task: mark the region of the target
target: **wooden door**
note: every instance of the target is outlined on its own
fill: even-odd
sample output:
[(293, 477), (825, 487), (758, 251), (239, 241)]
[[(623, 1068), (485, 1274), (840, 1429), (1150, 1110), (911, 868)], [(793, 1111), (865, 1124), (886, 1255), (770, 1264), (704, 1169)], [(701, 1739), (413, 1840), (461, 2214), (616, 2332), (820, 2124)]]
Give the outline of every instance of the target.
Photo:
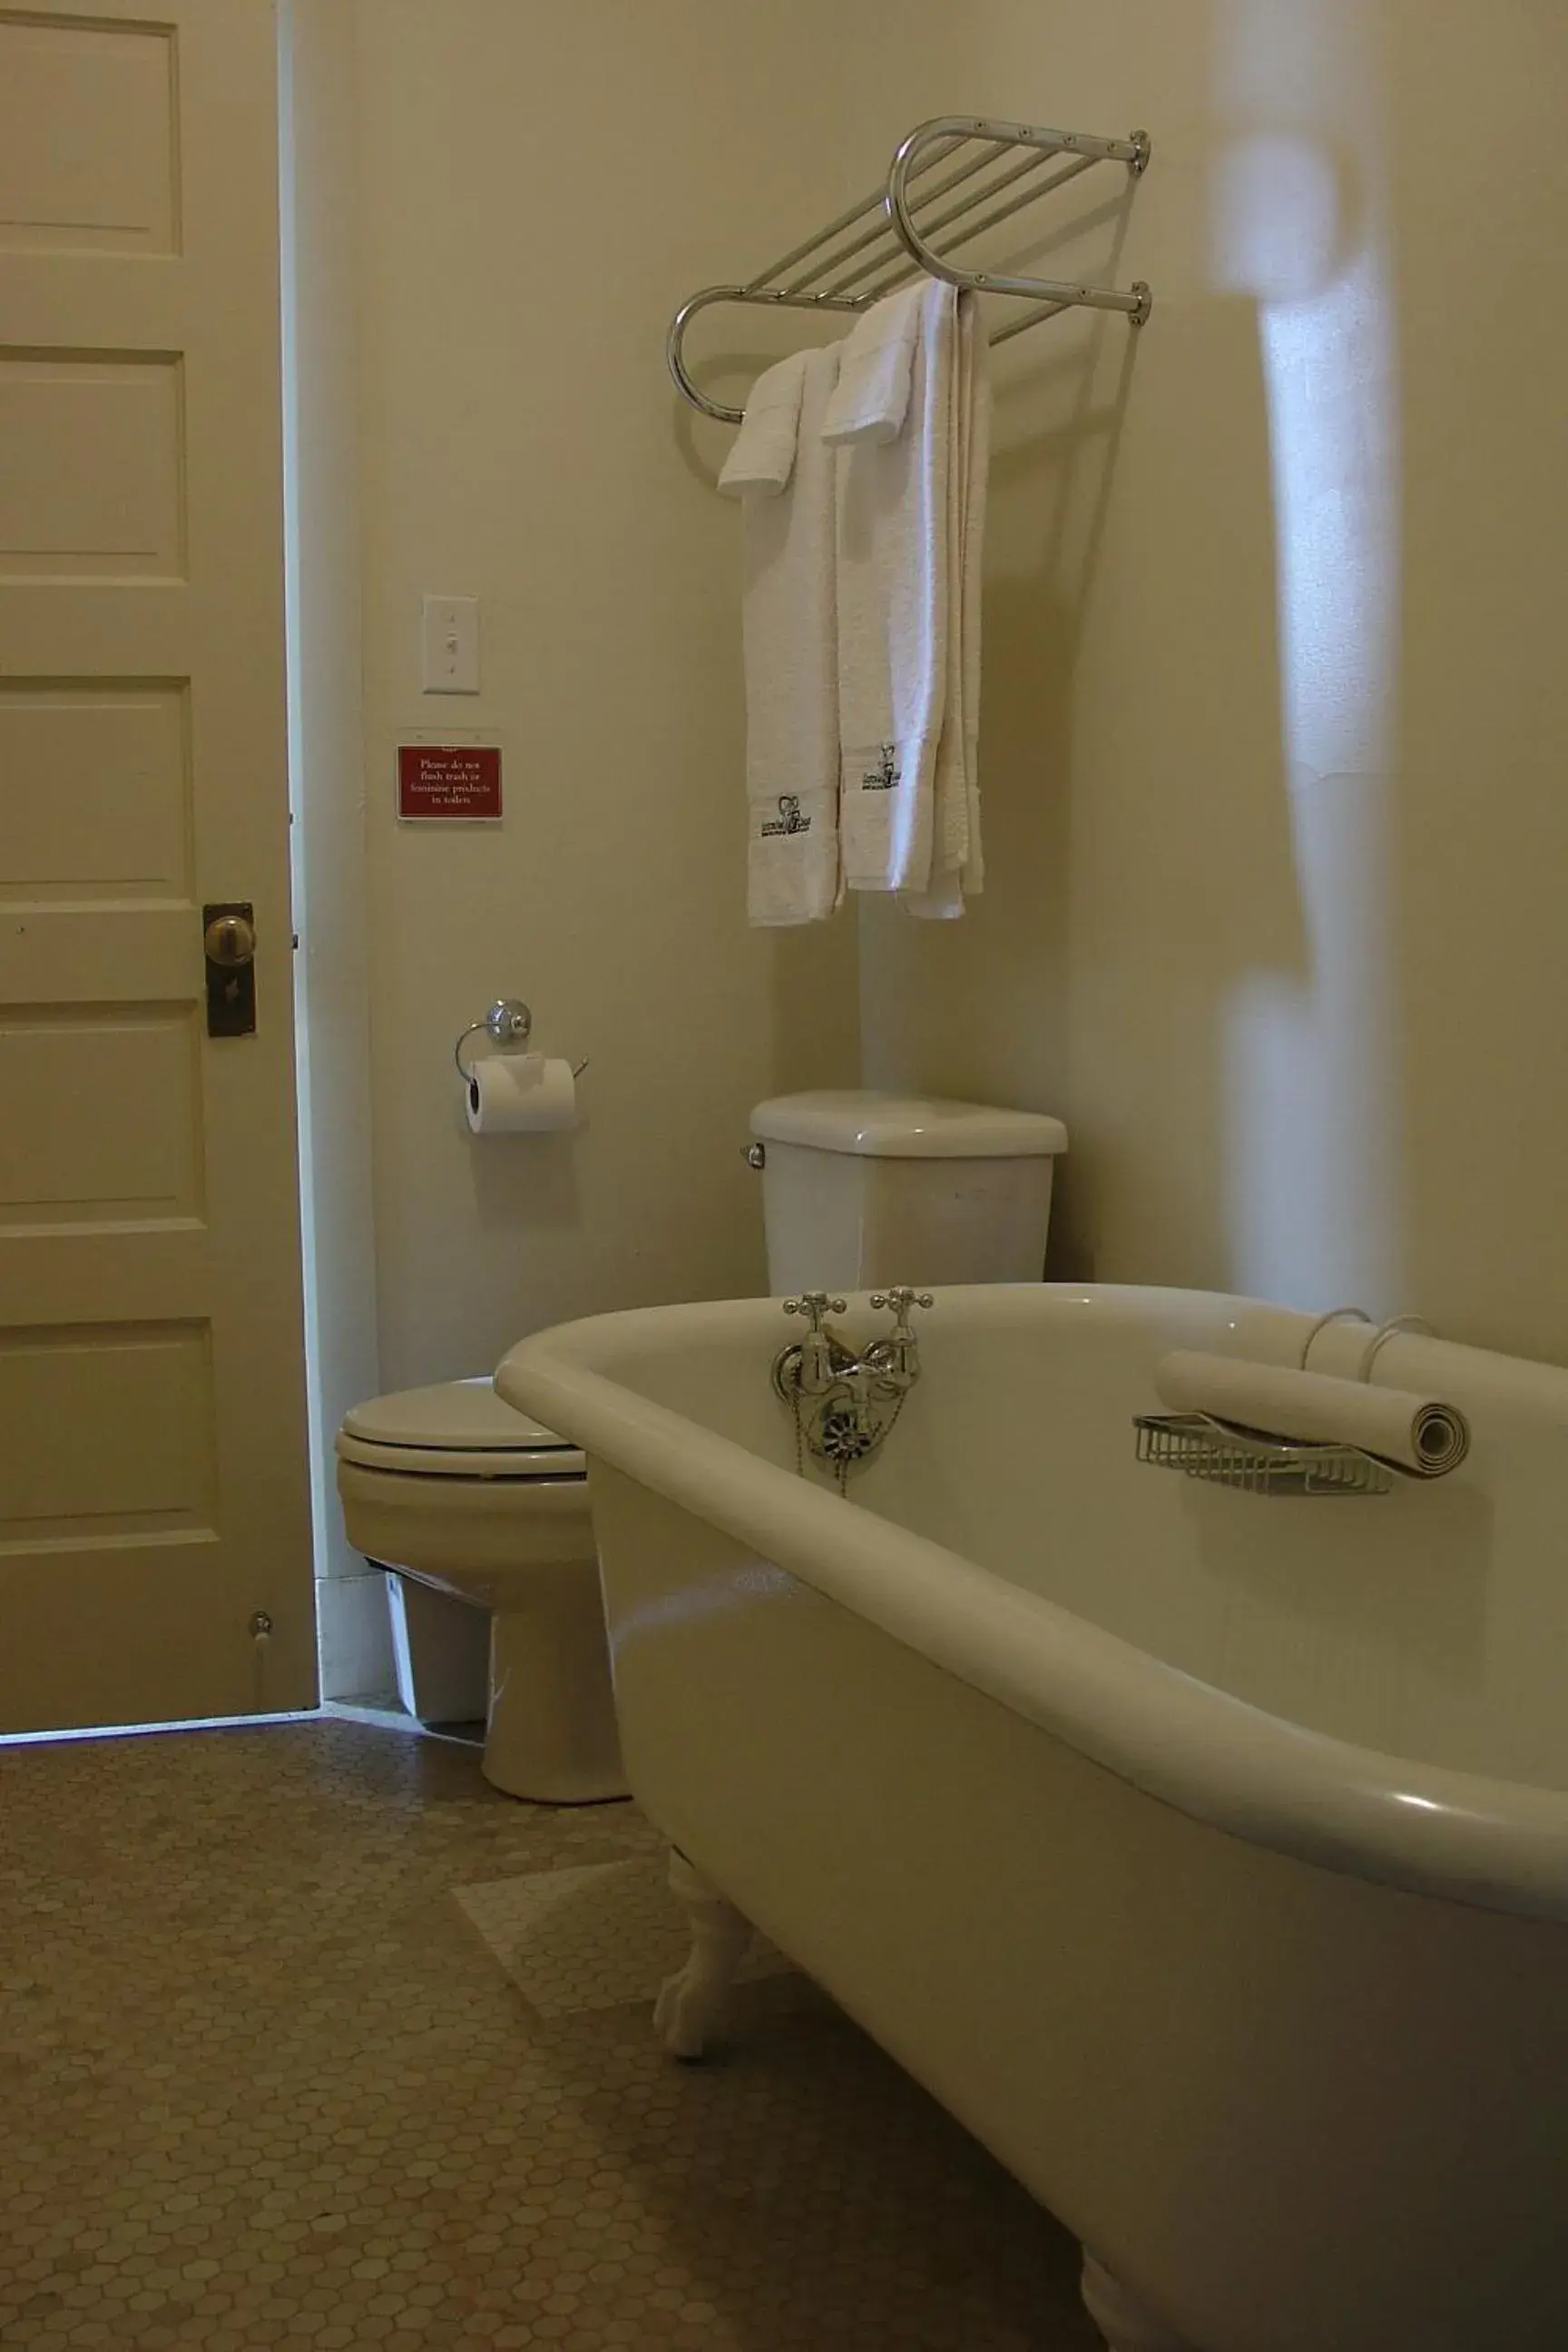
[[(0, 5), (0, 1730), (165, 1720), (312, 1705), (315, 1692), (292, 1055), (281, 525), (276, 27), (269, 0), (92, 0), (91, 8)], [(250, 901), (255, 910), (256, 1034), (208, 1036), (202, 911), (205, 901)]]

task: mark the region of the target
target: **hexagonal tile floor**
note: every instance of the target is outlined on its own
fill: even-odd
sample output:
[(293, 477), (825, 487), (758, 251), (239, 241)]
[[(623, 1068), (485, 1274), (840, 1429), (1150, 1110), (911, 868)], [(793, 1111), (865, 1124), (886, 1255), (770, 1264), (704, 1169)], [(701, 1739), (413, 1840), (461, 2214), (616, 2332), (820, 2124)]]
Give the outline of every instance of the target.
[[(456, 1898), (533, 2010), (544, 2019), (636, 2003), (649, 2008), (664, 1980), (681, 1968), (690, 1946), (686, 1916), (668, 1891), (664, 1853), (620, 1862), (560, 1868), (454, 1889)], [(755, 1934), (736, 1974), (742, 1983), (785, 1972), (789, 1964), (763, 1937)]]
[(1089, 2352), (1100, 2342), (1075, 2297), (1076, 2248), (982, 2151), (802, 1979), (779, 1975), (742, 1987), (726, 2057), (699, 2069), (676, 2066), (653, 2043), (644, 2000), (546, 2013), (527, 2000), (452, 1897), (454, 1889), (634, 1862), (646, 1865), (658, 1843), (629, 1805), (563, 1811), (516, 1804), (489, 1789), (470, 1751), (362, 1724), (321, 1722), (0, 1750), (0, 2346), (302, 2352), (374, 2345), (388, 2352), (690, 2347), (730, 2352)]

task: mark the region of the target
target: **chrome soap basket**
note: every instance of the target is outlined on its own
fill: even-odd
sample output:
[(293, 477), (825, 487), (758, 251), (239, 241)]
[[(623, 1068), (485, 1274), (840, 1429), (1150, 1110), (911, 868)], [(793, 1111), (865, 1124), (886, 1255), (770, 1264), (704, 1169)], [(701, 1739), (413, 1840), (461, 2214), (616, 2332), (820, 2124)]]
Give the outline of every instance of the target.
[(1317, 1496), (1389, 1493), (1394, 1483), (1394, 1472), (1381, 1459), (1351, 1446), (1284, 1441), (1195, 1413), (1135, 1415), (1138, 1462), (1177, 1470), (1191, 1477), (1250, 1493)]

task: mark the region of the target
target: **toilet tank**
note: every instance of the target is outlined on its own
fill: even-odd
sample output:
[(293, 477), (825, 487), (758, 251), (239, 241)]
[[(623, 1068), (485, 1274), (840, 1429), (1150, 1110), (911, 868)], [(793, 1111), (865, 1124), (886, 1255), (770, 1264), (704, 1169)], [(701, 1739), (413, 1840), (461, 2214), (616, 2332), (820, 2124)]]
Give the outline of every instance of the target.
[(906, 1282), (923, 1286), (945, 1284), (1038, 1280), (1042, 1275), (1055, 1158), (1067, 1150), (1067, 1130), (1055, 1118), (962, 1102), (846, 1090), (798, 1093), (764, 1101), (752, 1113), (752, 1133), (763, 1149), (764, 1213), (770, 1291), (777, 1296), (816, 1287), (847, 1291)]

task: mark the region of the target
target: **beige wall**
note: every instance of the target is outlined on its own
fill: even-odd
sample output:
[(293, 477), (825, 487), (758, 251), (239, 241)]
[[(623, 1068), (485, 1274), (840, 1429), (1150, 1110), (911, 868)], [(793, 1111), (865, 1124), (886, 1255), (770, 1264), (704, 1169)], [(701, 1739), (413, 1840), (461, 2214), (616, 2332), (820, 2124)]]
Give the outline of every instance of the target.
[[(1131, 353), (1117, 326), (1064, 320), (1011, 347), (994, 493), (984, 757), (1002, 875), (978, 918), (932, 943), (881, 920), (865, 935), (869, 1070), (1059, 1108), (1073, 1130), (1058, 1262), (1103, 1277), (1247, 1286), (1302, 1301), (1421, 1308), (1457, 1336), (1568, 1357), (1568, 1245), (1559, 1203), (1568, 1115), (1560, 1037), (1568, 981), (1568, 795), (1563, 790), (1568, 446), (1562, 425), (1568, 320), (1547, 294), (1568, 219), (1568, 166), (1556, 122), (1568, 76), (1568, 16), (1550, 0), (1513, 0), (1488, 12), (1363, 0), (1107, 0), (1090, 9), (984, 0), (965, 14), (964, 104), (1110, 131), (1147, 124), (1156, 160), (1132, 205), (1118, 273), (1152, 280), (1158, 309)], [(1103, 261), (1116, 240), (1113, 221), (1064, 250)]]
[[(571, 9), (500, 0), (361, 0), (360, 43), (365, 722), (381, 1377), (387, 1385), (484, 1365), (520, 1331), (565, 1314), (760, 1280), (756, 1195), (737, 1155), (750, 1101), (784, 1085), (868, 1076), (1059, 1109), (1074, 1133), (1054, 1245), (1060, 1269), (1422, 1308), (1461, 1335), (1568, 1356), (1568, 1299), (1555, 1203), (1565, 1096), (1557, 1072), (1562, 791), (1563, 322), (1546, 292), (1566, 205), (1553, 104), (1568, 68), (1568, 21), (1550, 0), (1508, 0), (1481, 17), (1411, 0), (1101, 0), (1097, 7), (877, 0), (769, 11), (603, 0)], [(1011, 345), (1000, 372), (988, 603), (984, 751), (992, 883), (971, 919), (939, 930), (868, 908), (857, 929), (759, 939), (742, 923), (736, 516), (710, 489), (727, 436), (678, 408), (658, 361), (668, 309), (690, 286), (766, 257), (858, 185), (909, 121), (956, 104), (1105, 131), (1150, 128), (1155, 164), (1129, 206), (1113, 173), (1080, 234), (1039, 242), (1040, 266), (1149, 277), (1158, 302), (1148, 331), (1076, 316)], [(500, 990), (527, 994), (548, 1047), (594, 1056), (576, 1139), (474, 1147), (461, 1129), (448, 1054), (455, 1030)], [(400, 730), (447, 722), (505, 734), (510, 816), (499, 835), (400, 832), (391, 818), (390, 751)], [(485, 598), (485, 694), (477, 703), (422, 698), (416, 668), (418, 598), (426, 588)]]
[[(753, 1290), (763, 1280), (759, 1198), (741, 1159), (750, 1103), (775, 1088), (855, 1076), (858, 1058), (852, 926), (821, 936), (755, 936), (744, 926), (737, 515), (711, 488), (729, 436), (679, 408), (661, 363), (668, 313), (695, 286), (781, 248), (846, 173), (860, 66), (829, 5), (742, 13), (718, 0), (521, 6), (513, 0), (366, 0), (360, 9), (365, 655), (377, 1244), (383, 1379), (388, 1386), (485, 1368), (524, 1330), (567, 1316), (667, 1297)], [(473, 1143), (463, 1128), (450, 1052), (457, 1031), (499, 992), (527, 996), (545, 1050), (593, 1058), (581, 1092), (587, 1123), (574, 1138)], [(495, 728), (505, 736), (507, 820), (499, 833), (400, 830), (392, 817), (391, 752), (401, 729)], [(419, 598), (426, 590), (482, 597), (484, 692), (478, 700), (421, 698), (416, 665)], [(822, 67), (837, 49), (848, 59), (843, 83)]]

